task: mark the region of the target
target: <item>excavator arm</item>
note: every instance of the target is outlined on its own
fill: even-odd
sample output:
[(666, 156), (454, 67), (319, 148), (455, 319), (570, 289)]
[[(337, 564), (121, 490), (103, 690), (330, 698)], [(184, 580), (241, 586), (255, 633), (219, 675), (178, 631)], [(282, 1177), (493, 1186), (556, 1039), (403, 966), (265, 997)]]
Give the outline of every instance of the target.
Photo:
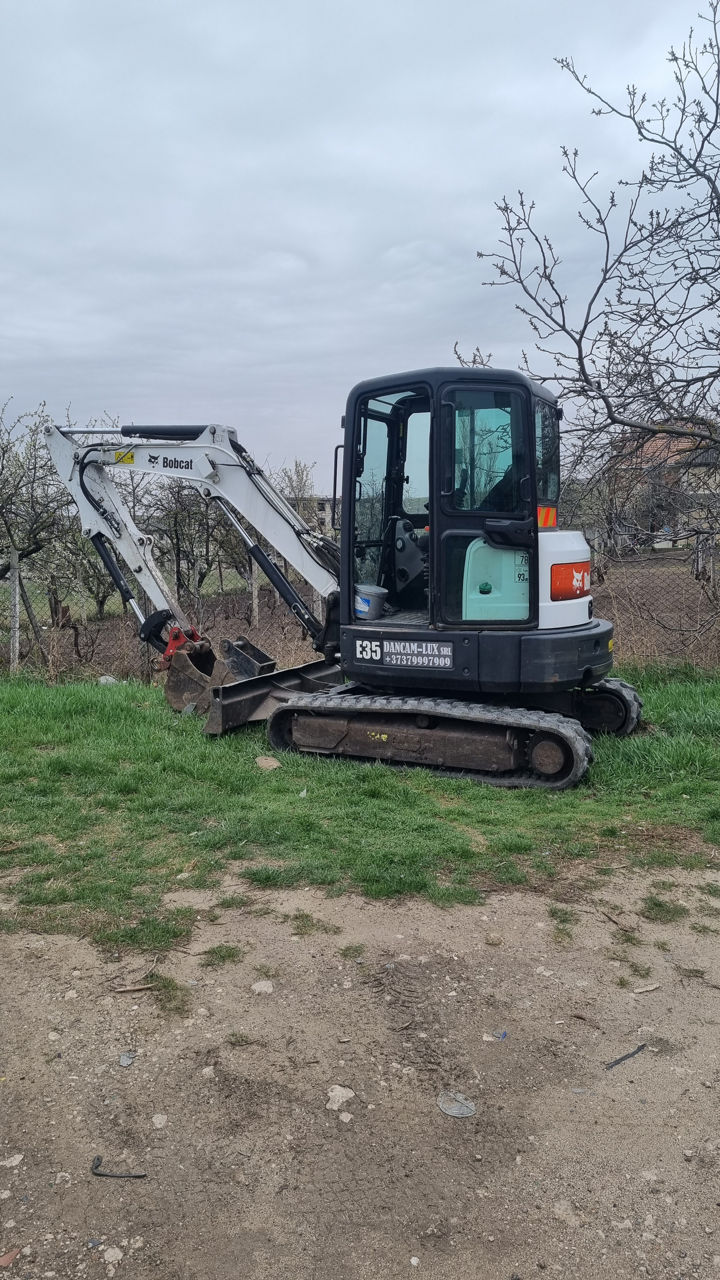
[[(340, 679), (334, 662), (336, 641), (329, 621), (335, 612), (339, 572), (339, 549), (333, 541), (313, 531), (277, 490), (239, 442), (233, 429), (214, 426), (182, 427), (123, 427), (117, 430), (65, 428), (46, 426), (47, 446), (59, 477), (78, 507), (83, 533), (93, 544), (122, 597), (138, 618), (140, 638), (162, 653), (169, 670), (165, 693), (176, 710), (191, 705), (198, 711), (212, 711), (224, 687), (229, 708), (231, 686), (270, 679), (269, 696), (281, 681), (295, 688), (317, 675), (323, 687)], [(137, 528), (124, 496), (112, 475), (112, 471), (178, 478), (217, 506), (238, 534), (249, 556), (263, 571), (326, 659), (292, 671), (274, 674), (275, 662), (244, 637), (225, 643), (222, 661), (208, 640), (200, 636), (171, 591), (153, 556), (153, 537)], [(230, 725), (223, 714), (211, 715), (207, 731), (220, 732), (251, 719), (263, 719), (264, 686), (238, 689)], [(326, 617), (317, 619), (290, 580), (248, 530), (248, 524), (323, 598)], [(119, 556), (155, 610), (145, 616), (118, 560)]]

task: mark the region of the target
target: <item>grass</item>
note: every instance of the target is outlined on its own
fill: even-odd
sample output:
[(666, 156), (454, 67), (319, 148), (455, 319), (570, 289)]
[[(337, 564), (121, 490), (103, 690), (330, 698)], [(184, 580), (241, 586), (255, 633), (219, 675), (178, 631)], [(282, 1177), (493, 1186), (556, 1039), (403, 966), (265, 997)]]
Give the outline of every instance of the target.
[(152, 994), (159, 1008), (166, 1014), (185, 1017), (189, 1014), (190, 1006), (190, 991), (185, 985), (178, 982), (170, 976), (157, 973), (152, 973), (144, 980), (152, 984)]
[(343, 932), (339, 926), (324, 921), (307, 912), (298, 910), (293, 914), (282, 917), (291, 924), (293, 934), (301, 936), (308, 936), (317, 932), (328, 934), (336, 934)]
[(241, 947), (229, 944), (219, 944), (202, 953), (201, 964), (205, 967), (219, 967), (231, 963), (238, 963), (246, 956), (246, 950)]
[[(131, 683), (102, 687), (87, 682), (53, 687), (22, 679), (0, 682), (0, 807), (0, 874), (13, 873), (2, 888), (16, 903), (2, 928), (75, 929), (113, 949), (137, 947), (157, 952), (182, 943), (190, 936), (197, 912), (162, 904), (169, 890), (212, 887), (231, 866), (243, 885), (215, 905), (221, 909), (248, 905), (245, 886), (288, 888), (315, 884), (331, 895), (355, 889), (374, 899), (417, 893), (440, 905), (481, 902), (484, 891), (511, 885), (545, 887), (573, 867), (582, 878), (610, 876), (619, 865), (664, 869), (713, 866), (703, 842), (720, 843), (720, 677), (649, 670), (636, 675), (654, 731), (625, 740), (596, 739), (594, 764), (583, 783), (571, 792), (506, 791), (428, 772), (287, 755), (272, 774), (257, 770), (254, 757), (268, 750), (261, 726), (217, 740), (204, 737), (200, 720), (173, 715), (159, 691)], [(702, 886), (707, 902), (720, 895), (720, 883)]]
[(261, 1045), (262, 1041), (253, 1038), (245, 1033), (236, 1031), (231, 1031), (226, 1038), (226, 1042), (230, 1047), (237, 1048), (249, 1047), (255, 1045)]
[(553, 938), (555, 942), (561, 945), (569, 944), (573, 939), (572, 926), (577, 923), (578, 919), (577, 913), (570, 908), (561, 906), (557, 904), (550, 904), (548, 908), (548, 914), (555, 922), (553, 933)]
[(250, 896), (239, 894), (232, 894), (219, 899), (216, 905), (221, 908), (226, 909), (241, 909), (250, 906), (253, 900)]
[(349, 961), (361, 959), (366, 949), (365, 944), (359, 943), (354, 944), (349, 944), (339, 949), (339, 955), (344, 959)]
[(668, 923), (675, 922), (689, 914), (689, 908), (681, 904), (673, 903), (661, 898), (655, 894), (649, 894), (643, 900), (640, 910), (640, 914), (649, 921), (659, 923)]

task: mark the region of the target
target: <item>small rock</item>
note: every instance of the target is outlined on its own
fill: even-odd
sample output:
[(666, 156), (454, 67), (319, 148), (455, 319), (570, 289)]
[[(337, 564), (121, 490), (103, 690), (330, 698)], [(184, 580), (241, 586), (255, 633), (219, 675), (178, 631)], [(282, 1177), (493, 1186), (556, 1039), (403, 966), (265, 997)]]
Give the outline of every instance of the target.
[(166, 1126), (168, 1118), (166, 1114), (158, 1113), (152, 1116), (152, 1123), (155, 1128), (159, 1130)]
[(11, 1193), (9, 1189), (5, 1189), (0, 1192), (0, 1200), (5, 1200), (10, 1197)]
[(142, 1248), (144, 1244), (144, 1238), (141, 1236), (137, 1236), (130, 1239), (129, 1246), (130, 1250), (134, 1251), (138, 1250)]
[(112, 1264), (119, 1263), (123, 1257), (123, 1251), (116, 1247), (110, 1247), (105, 1250), (103, 1256), (106, 1263)]
[(24, 1155), (19, 1153), (0, 1161), (0, 1167), (7, 1168), (16, 1168), (22, 1162)]
[(260, 980), (251, 985), (252, 992), (256, 994), (272, 994), (274, 990), (273, 983), (268, 980)]
[(207, 1079), (215, 1079), (215, 1071), (213, 1065), (209, 1065), (202, 1069), (202, 1076)]
[(274, 757), (266, 756), (260, 756), (256, 758), (255, 762), (260, 769), (268, 771), (276, 769), (281, 767), (281, 762)]
[(129, 1068), (134, 1062), (136, 1055), (135, 1051), (128, 1051), (121, 1054), (119, 1058), (119, 1064), (125, 1068)]
[(410, 1259), (411, 1266), (417, 1267), (420, 1261), (417, 1256), (412, 1256)]
[(574, 1227), (581, 1225), (581, 1218), (569, 1200), (564, 1199), (555, 1202), (553, 1206), (553, 1214), (556, 1219), (565, 1223), (566, 1225)]
[(633, 994), (637, 995), (640, 994), (650, 993), (659, 989), (660, 985), (659, 983), (653, 983), (633, 989)]
[(54, 1031), (48, 1032), (48, 1040), (52, 1042), (57, 1042), (60, 1038), (60, 1034)]
[(457, 1118), (467, 1118), (476, 1115), (476, 1106), (459, 1091), (446, 1091), (439, 1094), (437, 1100), (437, 1105), (444, 1114)]
[(487, 946), (499, 946), (503, 944), (503, 940), (502, 936), (496, 933), (489, 933), (485, 935), (484, 941)]
[(349, 1088), (337, 1085), (333, 1085), (327, 1090), (328, 1096), (328, 1101), (325, 1108), (329, 1110), (339, 1111), (343, 1104), (355, 1096), (354, 1091)]
[(98, 678), (97, 684), (102, 685), (112, 685), (118, 682), (116, 678), (111, 675), (103, 675)]
[(350, 1123), (353, 1119), (353, 1115), (349, 1112), (343, 1111), (339, 1113), (339, 1119), (344, 1123)]
[(191, 877), (191, 872), (186, 871), (176, 875), (176, 880), (185, 880)]
[(687, 1149), (683, 1151), (683, 1156), (686, 1161), (689, 1162), (692, 1160), (694, 1153), (693, 1149)]
[(76, 989), (69, 989), (65, 994), (64, 998), (66, 1001), (78, 998)]

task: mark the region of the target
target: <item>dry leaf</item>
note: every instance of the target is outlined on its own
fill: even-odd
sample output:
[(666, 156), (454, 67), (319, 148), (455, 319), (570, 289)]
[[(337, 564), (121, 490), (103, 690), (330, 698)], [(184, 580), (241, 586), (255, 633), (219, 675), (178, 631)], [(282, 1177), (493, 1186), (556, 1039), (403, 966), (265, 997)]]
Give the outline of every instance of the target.
[(21, 1252), (20, 1247), (14, 1249), (0, 1257), (0, 1267), (5, 1268), (10, 1267), (15, 1259)]

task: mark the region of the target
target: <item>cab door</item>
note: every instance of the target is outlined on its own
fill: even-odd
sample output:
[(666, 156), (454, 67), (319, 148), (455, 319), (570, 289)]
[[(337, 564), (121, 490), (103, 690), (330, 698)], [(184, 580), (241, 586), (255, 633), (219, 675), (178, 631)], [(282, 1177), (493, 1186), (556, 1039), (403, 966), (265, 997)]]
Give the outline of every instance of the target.
[(537, 526), (529, 399), (523, 389), (483, 380), (482, 386), (460, 383), (442, 388), (436, 447), (439, 453), (435, 473), (441, 480), (431, 523), (433, 613), (436, 624), (450, 626), (465, 625), (483, 628), (527, 628), (537, 624)]

